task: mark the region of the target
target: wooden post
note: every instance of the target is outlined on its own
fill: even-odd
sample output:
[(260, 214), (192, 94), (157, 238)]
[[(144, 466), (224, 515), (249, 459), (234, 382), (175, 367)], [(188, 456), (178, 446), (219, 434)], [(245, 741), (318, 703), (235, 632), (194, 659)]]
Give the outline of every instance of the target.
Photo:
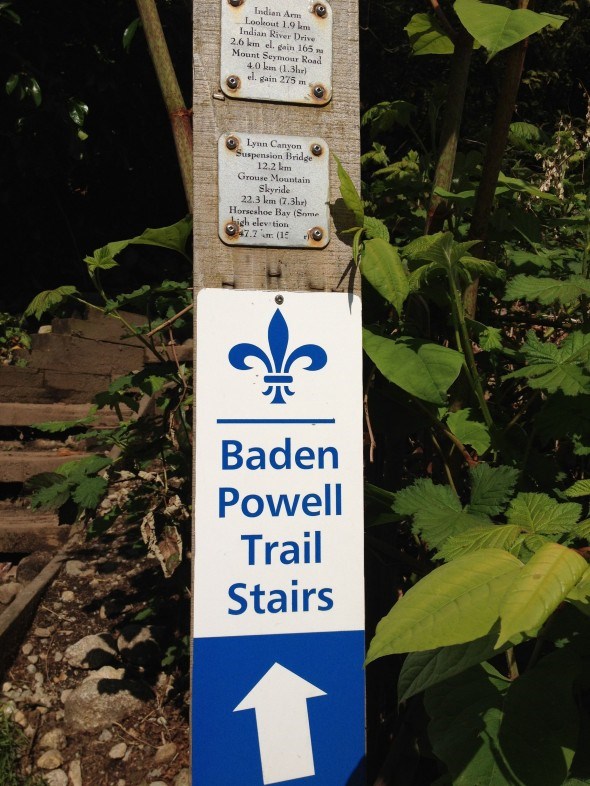
[[(358, 0), (333, 0), (333, 99), (324, 107), (230, 99), (222, 93), (220, 83), (221, 0), (199, 0), (194, 3), (194, 93), (193, 116), (194, 140), (194, 233), (195, 283), (196, 291), (204, 287), (268, 290), (307, 291), (347, 291), (351, 286), (350, 276), (351, 248), (337, 237), (333, 225), (329, 245), (323, 250), (308, 251), (297, 248), (268, 248), (228, 247), (218, 237), (218, 195), (217, 146), (219, 135), (231, 131), (318, 136), (324, 138), (358, 186), (360, 167), (359, 115)], [(332, 206), (339, 198), (339, 184), (334, 160), (330, 165), (330, 185)], [(352, 286), (360, 287), (357, 275)]]
[(336, 235), (351, 219), (340, 197), (335, 155), (359, 185), (358, 0), (201, 0), (195, 2), (194, 106), (194, 238), (196, 309), (195, 525), (193, 559), (192, 784), (258, 786), (304, 780), (318, 786), (361, 786), (364, 782), (364, 618), (362, 458), (362, 366), (359, 282), (349, 246)]

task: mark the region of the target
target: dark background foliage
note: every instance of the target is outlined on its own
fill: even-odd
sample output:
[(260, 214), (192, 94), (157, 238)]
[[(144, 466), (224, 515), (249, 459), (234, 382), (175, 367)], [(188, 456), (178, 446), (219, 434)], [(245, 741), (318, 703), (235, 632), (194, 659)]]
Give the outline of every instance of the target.
[[(112, 240), (134, 236), (147, 227), (174, 223), (187, 211), (167, 117), (142, 31), (138, 30), (127, 51), (123, 48), (123, 32), (138, 15), (134, 0), (59, 0), (53, 3), (30, 3), (18, 0), (10, 7), (20, 18), (20, 24), (0, 15), (0, 211), (2, 227), (0, 310), (21, 311), (36, 292), (66, 283), (88, 289), (82, 257)], [(191, 2), (162, 2), (160, 10), (183, 92), (189, 105), (191, 93)], [(122, 288), (163, 275), (163, 264), (175, 265), (175, 259), (163, 263), (163, 254), (151, 256), (143, 247), (140, 258), (134, 249), (127, 254), (124, 274), (117, 273)], [(8, 95), (4, 85), (12, 74), (34, 78), (41, 89), (39, 106), (29, 94), (20, 99), (17, 90)], [(89, 112), (81, 127), (70, 116), (79, 103), (87, 105)], [(80, 129), (88, 138), (79, 138)]]

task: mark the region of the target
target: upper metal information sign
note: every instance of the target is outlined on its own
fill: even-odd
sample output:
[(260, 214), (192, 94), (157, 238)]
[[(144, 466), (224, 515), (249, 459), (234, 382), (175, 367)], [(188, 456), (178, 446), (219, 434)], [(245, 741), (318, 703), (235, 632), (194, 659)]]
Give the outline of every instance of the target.
[(193, 687), (192, 694), (193, 786), (294, 784), (309, 786), (357, 786), (364, 783), (364, 626), (362, 443), (362, 370), (360, 298), (344, 293), (256, 292), (204, 288), (197, 299), (195, 505)]
[(306, 0), (222, 0), (221, 49), (221, 88), (227, 96), (235, 98), (325, 106), (330, 100), (332, 95), (332, 11), (329, 3)]
[(317, 249), (325, 247), (329, 240), (329, 151), (327, 143), (321, 138), (235, 132), (221, 135), (218, 145), (219, 167), (219, 235), (224, 242), (232, 245), (294, 247)]

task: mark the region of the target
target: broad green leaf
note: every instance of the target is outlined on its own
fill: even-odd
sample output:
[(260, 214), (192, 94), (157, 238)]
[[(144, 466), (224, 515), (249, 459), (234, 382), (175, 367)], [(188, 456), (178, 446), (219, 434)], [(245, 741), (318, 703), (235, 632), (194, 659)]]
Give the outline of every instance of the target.
[(528, 331), (526, 341), (520, 349), (528, 365), (504, 376), (504, 379), (517, 378), (526, 378), (530, 387), (534, 389), (543, 389), (551, 393), (561, 391), (567, 396), (576, 396), (583, 393), (590, 393), (590, 374), (588, 373), (590, 357), (590, 334), (578, 330), (570, 333), (560, 346), (549, 341), (541, 342), (533, 331)]
[(125, 29), (123, 33), (122, 40), (122, 44), (125, 51), (129, 52), (131, 44), (135, 36), (137, 30), (140, 24), (140, 18), (136, 17)]
[(562, 305), (568, 305), (577, 301), (584, 296), (590, 296), (590, 281), (582, 276), (575, 275), (563, 280), (548, 278), (541, 278), (524, 274), (518, 274), (508, 282), (503, 298), (506, 302), (521, 299), (538, 302), (542, 305), (550, 305), (557, 302)]
[(92, 273), (96, 269), (109, 269), (118, 265), (116, 256), (130, 245), (151, 245), (176, 251), (186, 257), (186, 246), (192, 230), (192, 220), (189, 215), (177, 222), (169, 226), (158, 228), (148, 228), (140, 235), (130, 239), (112, 242), (94, 251), (92, 256), (86, 256), (84, 260)]
[(581, 578), (587, 567), (586, 561), (576, 552), (556, 543), (547, 543), (539, 549), (517, 575), (501, 603), (500, 614), (501, 623), (497, 646), (501, 646), (516, 635), (541, 626), (555, 610)]
[(80, 459), (76, 459), (65, 462), (59, 466), (57, 471), (73, 483), (79, 482), (89, 475), (93, 475), (104, 469), (112, 464), (112, 459), (108, 457), (95, 455), (97, 456), (88, 456)]
[(437, 568), (419, 581), (395, 604), (387, 616), (379, 622), (367, 656), (367, 663), (386, 655), (411, 651), (420, 651), (472, 641), (488, 634), (497, 622), (503, 596), (523, 568), (521, 561), (503, 550), (488, 549), (473, 555), (467, 555)]
[(521, 535), (519, 527), (512, 525), (489, 524), (484, 526), (475, 527), (467, 531), (450, 536), (439, 550), (438, 556), (448, 562), (464, 555), (490, 548), (495, 548), (510, 551), (518, 542)]
[[(379, 136), (383, 133), (389, 131), (395, 124), (406, 128), (410, 123), (412, 114), (416, 112), (417, 108), (415, 105), (403, 100), (380, 102), (365, 112), (362, 117), (361, 122), (361, 126), (371, 126), (371, 133), (373, 137)], [(382, 161), (382, 165), (387, 166), (390, 160)]]
[(451, 55), (454, 51), (454, 45), (448, 35), (437, 22), (435, 18), (425, 13), (418, 13), (413, 15), (410, 21), (404, 29), (407, 32), (414, 55), (425, 55), (429, 54), (444, 55)]
[(446, 232), (435, 236), (436, 240), (425, 249), (420, 255), (423, 260), (439, 265), (444, 269), (448, 270), (454, 266), (464, 257), (468, 255), (468, 251), (480, 242), (476, 240), (457, 243), (450, 232)]
[(419, 652), (409, 653), (403, 663), (398, 682), (398, 702), (402, 702), (434, 685), (438, 684), (460, 673), (501, 653), (510, 646), (515, 646), (523, 640), (522, 635), (498, 649), (494, 649), (497, 636), (497, 627), (490, 633), (476, 640), (466, 643)]
[(467, 255), (462, 257), (460, 264), (461, 267), (468, 275), (472, 279), (479, 277), (494, 279), (498, 278), (502, 280), (505, 276), (505, 271), (501, 270), (496, 264), (490, 261)]
[(466, 408), (450, 413), (447, 418), (446, 423), (451, 432), (464, 444), (472, 446), (476, 451), (480, 455), (484, 454), (491, 445), (491, 439), (489, 431), (484, 423), (479, 421), (473, 417), (473, 413), (470, 408)]
[(38, 82), (34, 77), (28, 76), (26, 81), (27, 83), (27, 91), (32, 98), (34, 103), (36, 107), (40, 107), (42, 100), (42, 95), (40, 86)]
[(555, 204), (559, 204), (559, 199), (553, 194), (549, 192), (543, 191), (524, 180), (504, 175), (503, 173), (500, 173), (498, 177), (498, 183), (513, 191), (522, 193), (526, 193), (532, 196), (551, 202)]
[(504, 713), (496, 743), (509, 765), (519, 783), (549, 786), (561, 786), (568, 773), (579, 738), (580, 719), (578, 706), (574, 693), (574, 683), (587, 667), (587, 661), (580, 657), (573, 646), (567, 646), (544, 657), (513, 682), (507, 693), (503, 709)]
[(422, 400), (442, 406), (446, 401), (448, 390), (459, 375), (463, 362), (463, 356), (458, 352), (435, 343), (416, 339), (402, 339), (394, 340), (376, 335), (367, 329), (363, 329), (363, 346), (367, 354), (386, 378), (410, 394)]
[(68, 500), (70, 496), (70, 488), (67, 479), (58, 473), (42, 473), (28, 480), (26, 486), (27, 490), (32, 490), (31, 498), (31, 506), (33, 509), (42, 508), (56, 510)]
[(518, 527), (525, 532), (543, 534), (553, 534), (566, 533), (573, 529), (581, 514), (581, 506), (576, 503), (560, 503), (543, 493), (519, 493), (511, 503), (507, 511), (506, 516), (509, 523)]
[(20, 78), (19, 74), (13, 73), (8, 78), (5, 84), (5, 89), (7, 94), (10, 95), (14, 92), (19, 83)]
[(48, 311), (65, 301), (69, 297), (77, 294), (77, 289), (73, 286), (62, 286), (55, 289), (43, 291), (36, 295), (24, 311), (24, 317), (34, 316), (38, 320)]
[(429, 688), (425, 694), (425, 708), (431, 720), (427, 730), (434, 754), (446, 765), (450, 773), (453, 786), (533, 786), (515, 779), (497, 743), (503, 715), (504, 701), (511, 684), (495, 669), (486, 663), (474, 667), (444, 682)]
[(69, 421), (51, 421), (31, 424), (32, 428), (49, 433), (58, 433), (66, 431), (70, 429), (91, 424), (95, 419), (95, 414), (91, 413), (87, 417)]
[(585, 616), (590, 616), (590, 568), (587, 568), (580, 580), (569, 592), (566, 597), (566, 600), (581, 611)]
[(571, 497), (577, 497), (586, 496), (590, 495), (590, 479), (585, 479), (577, 481), (564, 492), (566, 496)]
[(70, 99), (68, 103), (68, 113), (73, 122), (78, 126), (82, 126), (88, 113), (89, 109), (88, 105), (81, 101), (73, 99)]
[(401, 259), (397, 250), (385, 240), (381, 238), (375, 238), (365, 242), (361, 257), (360, 269), (362, 274), (369, 282), (396, 310), (400, 315), (404, 303), (409, 293), (408, 277), (404, 269)]
[(485, 47), (488, 53), (488, 61), (499, 52), (523, 40), (529, 36), (548, 26), (558, 28), (566, 21), (566, 17), (543, 13), (538, 13), (525, 9), (509, 9), (499, 5), (487, 4), (478, 0), (456, 0), (454, 8), (461, 22), (472, 36)]
[(422, 235), (416, 238), (405, 246), (402, 250), (402, 255), (412, 261), (422, 259), (425, 252), (429, 250), (432, 246), (439, 242), (443, 235), (442, 231), (431, 235)]
[(357, 225), (361, 227), (364, 225), (364, 208), (362, 200), (352, 180), (342, 165), (338, 157), (333, 154), (337, 164), (337, 170), (340, 183), (340, 190), (342, 198), (347, 207), (354, 215)]
[(77, 485), (72, 494), (73, 500), (82, 507), (86, 509), (92, 509), (96, 508), (104, 496), (108, 488), (108, 484), (105, 478), (98, 476), (86, 478)]
[(519, 121), (510, 124), (509, 140), (512, 145), (521, 149), (528, 150), (534, 149), (534, 143), (542, 143), (546, 140), (546, 136), (542, 130), (538, 126), (525, 122)]
[(381, 238), (389, 243), (390, 235), (386, 225), (379, 219), (374, 217), (366, 216), (365, 215), (363, 228), (368, 238)]
[(435, 484), (429, 479), (424, 478), (416, 480), (414, 484), (403, 489), (396, 494), (393, 508), (397, 514), (413, 517), (413, 531), (417, 534), (432, 548), (438, 549), (452, 535), (487, 524), (487, 518), (479, 518), (464, 511), (459, 499), (449, 486)]
[(480, 463), (470, 469), (471, 498), (467, 510), (472, 514), (482, 516), (494, 516), (502, 513), (511, 497), (519, 475), (518, 470), (505, 466), (493, 467), (484, 463)]

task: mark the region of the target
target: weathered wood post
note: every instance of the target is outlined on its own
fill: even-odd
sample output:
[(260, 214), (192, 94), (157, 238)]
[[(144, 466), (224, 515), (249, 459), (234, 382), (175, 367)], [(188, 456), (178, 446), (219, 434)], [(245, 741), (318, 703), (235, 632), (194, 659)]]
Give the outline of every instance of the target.
[(339, 187), (334, 153), (358, 182), (359, 158), (358, 34), (357, 0), (202, 0), (194, 5), (194, 182), (196, 325), (196, 405), (192, 747), (192, 783), (198, 786), (260, 786), (279, 782), (347, 786), (364, 783), (364, 640), (360, 303), (349, 247), (337, 237)]

